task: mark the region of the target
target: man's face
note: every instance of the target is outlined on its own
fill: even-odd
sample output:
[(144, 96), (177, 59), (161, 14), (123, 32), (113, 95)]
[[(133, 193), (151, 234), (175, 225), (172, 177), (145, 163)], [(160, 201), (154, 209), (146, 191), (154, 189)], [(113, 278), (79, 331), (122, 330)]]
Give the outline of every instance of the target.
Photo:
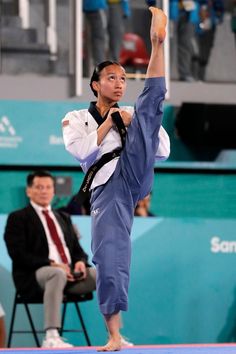
[(126, 87), (126, 79), (125, 70), (121, 67), (118, 65), (113, 64), (115, 65), (110, 65), (106, 67), (101, 71), (99, 81), (97, 82), (93, 82), (94, 88), (97, 90), (98, 94), (98, 98), (104, 99), (113, 102), (117, 102), (123, 97)]
[(48, 177), (34, 177), (32, 186), (28, 187), (27, 186), (26, 193), (27, 195), (30, 199), (32, 201), (38, 205), (43, 207), (47, 207), (51, 202), (54, 196), (54, 182), (52, 178)]

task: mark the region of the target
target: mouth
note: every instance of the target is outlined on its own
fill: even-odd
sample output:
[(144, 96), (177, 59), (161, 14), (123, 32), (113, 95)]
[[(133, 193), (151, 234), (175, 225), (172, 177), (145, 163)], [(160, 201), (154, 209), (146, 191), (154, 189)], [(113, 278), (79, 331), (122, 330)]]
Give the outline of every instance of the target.
[(47, 196), (42, 196), (41, 199), (44, 200), (48, 200), (49, 197)]

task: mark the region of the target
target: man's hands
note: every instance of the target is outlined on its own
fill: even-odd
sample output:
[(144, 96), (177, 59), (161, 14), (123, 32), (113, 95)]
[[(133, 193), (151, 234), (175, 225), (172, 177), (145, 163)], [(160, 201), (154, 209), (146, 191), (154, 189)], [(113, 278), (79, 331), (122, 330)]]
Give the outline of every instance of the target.
[(85, 263), (83, 261), (79, 261), (75, 263), (74, 269), (74, 273), (82, 273), (82, 276), (79, 277), (79, 279), (75, 279), (74, 277), (74, 280), (81, 280), (85, 279), (87, 275), (87, 271)]
[[(84, 262), (83, 261), (79, 261), (75, 263), (74, 269), (73, 272), (69, 266), (69, 265), (62, 263), (57, 263), (53, 261), (51, 261), (50, 265), (54, 267), (57, 267), (63, 269), (67, 276), (67, 280), (70, 282), (73, 282), (77, 280), (82, 280), (86, 278), (87, 274), (86, 266)], [(83, 274), (79, 279), (74, 277), (73, 273), (81, 273)]]

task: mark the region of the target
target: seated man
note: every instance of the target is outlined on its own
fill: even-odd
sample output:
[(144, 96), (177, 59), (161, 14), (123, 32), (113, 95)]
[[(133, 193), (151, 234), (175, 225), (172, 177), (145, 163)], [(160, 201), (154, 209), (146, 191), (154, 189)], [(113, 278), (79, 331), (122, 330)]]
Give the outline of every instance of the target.
[(13, 262), (13, 278), (17, 290), (21, 295), (31, 298), (43, 292), (44, 314), (44, 324), (46, 335), (42, 345), (43, 348), (72, 347), (72, 345), (64, 341), (60, 338), (58, 329), (61, 327), (61, 318), (60, 314), (61, 304), (63, 300), (63, 293), (84, 294), (95, 290), (95, 280), (96, 274), (94, 268), (90, 267), (87, 255), (80, 246), (69, 215), (63, 212), (51, 209), (51, 203), (54, 196), (54, 180), (52, 175), (46, 171), (38, 171), (28, 175), (26, 193), (30, 200), (30, 204), (26, 207), (10, 214), (7, 221), (4, 237), (9, 254)]

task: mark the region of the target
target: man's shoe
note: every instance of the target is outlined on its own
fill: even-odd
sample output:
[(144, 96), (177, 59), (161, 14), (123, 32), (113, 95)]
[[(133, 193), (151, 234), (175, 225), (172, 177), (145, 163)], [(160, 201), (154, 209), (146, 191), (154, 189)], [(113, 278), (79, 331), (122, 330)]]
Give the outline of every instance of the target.
[(46, 338), (44, 339), (42, 344), (42, 348), (69, 348), (73, 347), (73, 345), (65, 342), (61, 337), (57, 336), (58, 337), (52, 337)]
[(132, 347), (135, 345), (132, 343), (126, 338), (122, 336), (121, 337), (121, 343), (122, 347)]

